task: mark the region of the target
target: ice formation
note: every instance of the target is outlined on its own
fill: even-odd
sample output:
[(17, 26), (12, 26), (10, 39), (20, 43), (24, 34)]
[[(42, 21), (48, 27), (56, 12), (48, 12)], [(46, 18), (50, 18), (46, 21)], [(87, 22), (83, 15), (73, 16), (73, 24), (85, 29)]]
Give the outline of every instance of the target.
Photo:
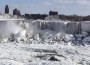
[[(78, 23), (78, 22), (73, 23), (68, 21), (67, 22), (61, 21), (53, 21), (35, 20), (25, 20), (13, 21), (9, 21), (5, 20), (7, 21), (0, 21), (0, 52), (1, 50), (0, 57), (0, 65), (90, 65), (90, 44), (89, 46), (90, 41), (89, 30), (88, 25), (89, 27), (89, 21), (87, 26), (87, 22)], [(86, 26), (88, 27), (85, 27)]]
[[(57, 20), (53, 21), (45, 21), (41, 20), (43, 21), (36, 20), (36, 22), (35, 20), (33, 24), (36, 26), (37, 26), (37, 28), (41, 30), (48, 29), (56, 31), (63, 32), (69, 34), (77, 34), (81, 32), (81, 29), (82, 28), (84, 28), (82, 23), (79, 22), (75, 22), (63, 21), (59, 20), (55, 21)], [(84, 29), (82, 29), (82, 30), (86, 30)], [(82, 27), (81, 25), (82, 24)]]

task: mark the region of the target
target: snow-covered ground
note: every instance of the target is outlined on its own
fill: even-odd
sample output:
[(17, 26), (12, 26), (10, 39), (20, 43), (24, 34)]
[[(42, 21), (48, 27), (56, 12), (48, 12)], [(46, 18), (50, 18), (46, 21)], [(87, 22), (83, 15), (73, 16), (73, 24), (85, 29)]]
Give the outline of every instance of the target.
[[(0, 52), (1, 50), (0, 57), (0, 65), (90, 65), (90, 46), (72, 46), (68, 45), (54, 44), (51, 45), (47, 44), (36, 44), (20, 43), (1, 43), (0, 46)], [(55, 62), (53, 59), (49, 59), (52, 57), (57, 59)]]
[(0, 21), (0, 52), (1, 50), (0, 55), (0, 65), (90, 65), (90, 47), (89, 43), (90, 39), (89, 34), (87, 32), (83, 32), (80, 34), (75, 35), (62, 33), (62, 32), (55, 31), (48, 29), (41, 30), (36, 27), (38, 26), (32, 25), (34, 24), (32, 23), (36, 21), (23, 21), (19, 20), (20, 21)]

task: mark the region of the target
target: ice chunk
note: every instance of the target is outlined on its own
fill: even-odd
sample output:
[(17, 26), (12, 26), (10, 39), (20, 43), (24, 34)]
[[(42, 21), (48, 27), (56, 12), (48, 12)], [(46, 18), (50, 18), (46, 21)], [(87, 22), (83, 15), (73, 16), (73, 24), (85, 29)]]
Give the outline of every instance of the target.
[(24, 30), (20, 31), (20, 32), (16, 34), (14, 38), (15, 38), (15, 40), (19, 42), (21, 40), (25, 40), (26, 38), (25, 39), (26, 34), (26, 30)]
[(82, 40), (83, 45), (84, 44), (90, 44), (90, 36), (86, 37)]
[(90, 35), (86, 32), (84, 31), (83, 31), (81, 33), (83, 37), (86, 37)]

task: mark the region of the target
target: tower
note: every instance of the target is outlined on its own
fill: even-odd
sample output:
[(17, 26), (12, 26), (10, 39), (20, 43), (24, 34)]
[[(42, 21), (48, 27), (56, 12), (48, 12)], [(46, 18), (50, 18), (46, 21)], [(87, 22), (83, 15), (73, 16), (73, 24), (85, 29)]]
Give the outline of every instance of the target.
[(16, 9), (13, 10), (13, 15), (21, 16), (20, 10)]
[(7, 4), (5, 7), (5, 14), (9, 14), (9, 8)]

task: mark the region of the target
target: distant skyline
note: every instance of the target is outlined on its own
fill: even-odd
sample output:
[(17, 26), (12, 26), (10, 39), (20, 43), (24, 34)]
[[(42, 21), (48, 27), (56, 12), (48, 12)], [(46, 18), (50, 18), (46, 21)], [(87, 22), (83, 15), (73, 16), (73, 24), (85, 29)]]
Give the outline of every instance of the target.
[(9, 5), (10, 10), (10, 14), (12, 14), (14, 8), (15, 9), (16, 8), (20, 10), (21, 12), (21, 14), (30, 13), (28, 14), (32, 13), (36, 13), (35, 14), (39, 13), (44, 14), (48, 14), (48, 12), (52, 10), (53, 11), (57, 11), (60, 13), (58, 14), (72, 15), (74, 14), (86, 16), (84, 15), (90, 15), (90, 0), (0, 0), (0, 13), (4, 13), (4, 11), (5, 5)]

